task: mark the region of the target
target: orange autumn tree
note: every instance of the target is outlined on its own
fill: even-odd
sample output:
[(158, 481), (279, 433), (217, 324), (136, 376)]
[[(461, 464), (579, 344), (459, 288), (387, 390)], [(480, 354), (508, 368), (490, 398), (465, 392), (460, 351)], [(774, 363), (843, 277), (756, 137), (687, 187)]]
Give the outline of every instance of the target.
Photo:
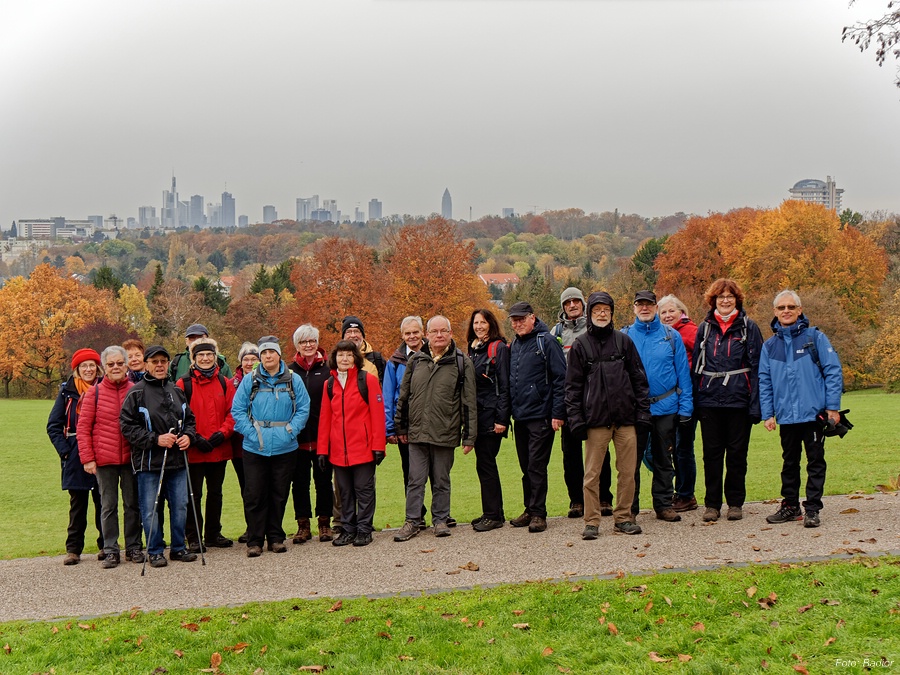
[(399, 341), (399, 321), (407, 315), (420, 315), (424, 321), (437, 314), (445, 315), (451, 322), (457, 343), (464, 347), (466, 323), (472, 310), (481, 307), (491, 307), (489, 289), (477, 278), (475, 261), (477, 256), (473, 243), (461, 241), (454, 225), (441, 217), (433, 217), (421, 225), (409, 225), (388, 233), (382, 238), (386, 248), (384, 256), (386, 274), (392, 281), (390, 315), (393, 321), (393, 342)]
[(114, 323), (116, 312), (111, 294), (62, 275), (52, 265), (42, 264), (35, 268), (28, 279), (17, 277), (10, 280), (0, 290), (0, 337), (3, 347), (0, 363), (3, 377), (29, 379), (42, 387), (46, 396), (52, 396), (55, 384), (67, 369), (63, 340), (67, 332), (100, 321)]

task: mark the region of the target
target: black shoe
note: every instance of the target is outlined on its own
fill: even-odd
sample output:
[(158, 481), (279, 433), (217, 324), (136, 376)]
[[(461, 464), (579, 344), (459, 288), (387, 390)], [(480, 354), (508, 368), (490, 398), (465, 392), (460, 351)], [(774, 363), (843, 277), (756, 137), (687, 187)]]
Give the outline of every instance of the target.
[(607, 502), (600, 502), (600, 508), (601, 516), (607, 517), (615, 515), (611, 503)]
[(228, 548), (233, 546), (234, 542), (230, 539), (220, 534), (217, 537), (211, 540), (207, 539), (206, 544), (207, 547)]
[(614, 524), (615, 531), (630, 535), (640, 534), (642, 531), (641, 527), (635, 523), (630, 521), (623, 522)]
[(167, 560), (163, 554), (158, 554), (152, 555), (152, 553), (149, 557), (150, 566), (154, 568), (167, 567)]
[(482, 517), (477, 523), (473, 524), (473, 530), (477, 532), (484, 532), (504, 527), (504, 523), (505, 522)]
[(101, 562), (105, 560), (107, 556), (107, 553), (102, 550), (98, 552), (97, 557), (98, 561), (102, 561)]
[(358, 547), (365, 546), (369, 544), (373, 541), (373, 537), (371, 532), (361, 533), (360, 531), (356, 536), (352, 543), (353, 546)]
[[(196, 554), (201, 552), (201, 542), (189, 542), (187, 548), (188, 551)], [(206, 547), (204, 546), (202, 551), (206, 552)]]
[(180, 551), (170, 551), (169, 559), (173, 561), (190, 562), (194, 561), (199, 557), (196, 553), (186, 550), (182, 550)]
[(246, 544), (248, 541), (248, 534), (246, 530), (243, 534), (238, 537), (238, 542), (241, 543)]
[(818, 511), (813, 511), (807, 510), (803, 521), (804, 527), (809, 528), (815, 528), (820, 526), (820, 520)]
[(473, 527), (481, 521), (485, 519), (485, 514), (484, 516), (483, 514), (470, 522)]
[(794, 521), (798, 521), (804, 519), (799, 505), (790, 505), (785, 502), (782, 502), (781, 506), (777, 512), (765, 518), (767, 522), (773, 524), (777, 524)]
[(132, 549), (130, 550), (126, 550), (126, 559), (134, 563), (141, 564), (145, 561), (145, 555), (141, 549)]
[(355, 543), (356, 538), (356, 534), (342, 531), (339, 536), (332, 541), (333, 546), (344, 546), (349, 545)]
[(101, 563), (101, 567), (105, 569), (109, 569), (117, 567), (120, 562), (120, 554), (117, 552), (113, 553), (107, 553), (104, 559)]
[(448, 516), (446, 523), (448, 527), (452, 528), (457, 526), (457, 521), (452, 516)]

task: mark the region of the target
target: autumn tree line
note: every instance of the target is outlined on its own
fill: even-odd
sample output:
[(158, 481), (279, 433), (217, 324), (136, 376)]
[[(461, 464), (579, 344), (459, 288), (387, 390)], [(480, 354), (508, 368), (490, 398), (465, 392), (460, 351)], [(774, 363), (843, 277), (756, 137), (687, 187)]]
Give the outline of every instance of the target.
[[(712, 280), (724, 276), (736, 279), (746, 291), (748, 313), (764, 327), (771, 319), (771, 300), (777, 290), (791, 287), (801, 294), (806, 314), (829, 335), (844, 362), (847, 387), (881, 385), (900, 390), (900, 218), (880, 213), (867, 218), (848, 212), (838, 215), (819, 206), (789, 200), (776, 209), (741, 209), (699, 217), (675, 216), (654, 221), (616, 214), (590, 214), (574, 209), (508, 219), (488, 218), (468, 223), (448, 222), (436, 216), (389, 227), (315, 225), (308, 228), (289, 221), (238, 232), (187, 231), (165, 236), (136, 233), (130, 238), (50, 249), (30, 274), (11, 277), (0, 290), (0, 378), (3, 396), (52, 397), (74, 350), (86, 346), (98, 349), (134, 336), (181, 351), (185, 326), (198, 322), (208, 327), (225, 355), (233, 359), (241, 342), (274, 332), (290, 350), (290, 336), (298, 325), (309, 321), (319, 328), (326, 348), (338, 338), (342, 318), (350, 313), (364, 320), (368, 342), (389, 355), (399, 342), (399, 319), (410, 314), (449, 316), (459, 339), (470, 311), (496, 300), (506, 305), (527, 298), (546, 322), (555, 322), (561, 289), (574, 284), (586, 292), (605, 289), (617, 300), (616, 326), (631, 322), (630, 301), (636, 289), (653, 288), (657, 294), (676, 293), (687, 305), (696, 321), (703, 318), (702, 293)], [(515, 272), (522, 281), (515, 289), (486, 288), (477, 273)], [(231, 281), (231, 296), (222, 292), (221, 278)]]

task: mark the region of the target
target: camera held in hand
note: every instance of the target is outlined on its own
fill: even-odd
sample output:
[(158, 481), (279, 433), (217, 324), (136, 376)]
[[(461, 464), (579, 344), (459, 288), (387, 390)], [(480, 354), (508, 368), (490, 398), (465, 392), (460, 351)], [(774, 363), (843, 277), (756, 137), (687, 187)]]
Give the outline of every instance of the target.
[(847, 409), (839, 412), (840, 418), (837, 423), (830, 419), (825, 411), (820, 412), (817, 416), (817, 420), (821, 422), (825, 427), (824, 432), (825, 437), (831, 437), (836, 436), (843, 438), (854, 425), (847, 419), (846, 414), (851, 411)]

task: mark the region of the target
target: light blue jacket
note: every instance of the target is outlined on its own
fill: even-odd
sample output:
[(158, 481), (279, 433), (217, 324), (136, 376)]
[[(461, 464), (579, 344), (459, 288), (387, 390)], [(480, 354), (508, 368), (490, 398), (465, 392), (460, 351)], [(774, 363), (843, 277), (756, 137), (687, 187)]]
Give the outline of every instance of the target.
[[(676, 414), (689, 418), (693, 413), (693, 400), (691, 376), (686, 352), (682, 339), (677, 330), (662, 324), (657, 315), (652, 321), (645, 323), (638, 319), (631, 325), (623, 329), (636, 345), (649, 382), (650, 410), (652, 416)], [(680, 390), (662, 398), (665, 394), (674, 389)]]
[[(817, 330), (810, 330), (808, 320), (802, 313), (797, 322), (785, 328), (775, 319), (771, 322), (775, 335), (764, 343), (760, 358), (759, 375), (760, 404), (763, 421), (774, 416), (778, 424), (793, 424), (814, 421), (819, 413), (825, 410), (840, 410), (843, 383), (842, 367), (838, 356), (825, 335)], [(813, 340), (813, 334), (821, 369), (816, 364), (809, 347)]]
[[(285, 454), (298, 448), (297, 436), (304, 427), (309, 416), (310, 400), (307, 390), (299, 376), (286, 368), (282, 360), (277, 375), (269, 375), (261, 365), (253, 371), (253, 376), (243, 377), (233, 400), (232, 413), (235, 423), (235, 431), (243, 435), (243, 450), (265, 456)], [(259, 389), (251, 404), (250, 400), (253, 383), (259, 377)], [(290, 373), (290, 386), (286, 380), (278, 382), (286, 373)], [(288, 387), (293, 388), (295, 401), (293, 405)]]
[[(393, 356), (387, 363), (385, 370), (383, 385), (383, 394), (386, 422), (386, 434), (389, 436), (396, 434), (395, 430), (394, 417), (396, 412), (398, 399), (399, 399), (400, 388), (407, 365), (405, 362), (401, 363), (395, 362)], [(407, 350), (404, 344), (400, 349)]]

